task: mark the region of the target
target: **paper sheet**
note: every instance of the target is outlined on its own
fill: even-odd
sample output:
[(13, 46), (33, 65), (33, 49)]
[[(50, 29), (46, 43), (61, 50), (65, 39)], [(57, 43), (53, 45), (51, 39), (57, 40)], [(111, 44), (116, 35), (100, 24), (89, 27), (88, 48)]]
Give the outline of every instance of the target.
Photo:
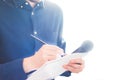
[(27, 80), (49, 80), (54, 78), (58, 76), (66, 71), (63, 67), (63, 65), (68, 63), (71, 59), (78, 58), (80, 58), (86, 55), (88, 53), (77, 53), (73, 54), (67, 55), (66, 56), (59, 58), (55, 60), (50, 61), (46, 63), (36, 71), (29, 76)]

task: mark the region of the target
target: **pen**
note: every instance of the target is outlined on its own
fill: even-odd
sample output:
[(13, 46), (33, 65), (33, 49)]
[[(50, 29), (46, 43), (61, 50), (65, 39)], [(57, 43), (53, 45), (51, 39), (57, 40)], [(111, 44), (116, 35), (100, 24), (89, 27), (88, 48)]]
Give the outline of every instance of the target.
[(48, 44), (39, 38), (31, 34), (32, 37), (37, 40), (43, 43), (44, 44)]
[[(48, 44), (46, 42), (35, 36), (31, 34), (31, 38), (32, 37), (37, 40), (43, 43), (44, 44)], [(62, 57), (65, 56), (64, 52), (63, 54), (59, 55)]]

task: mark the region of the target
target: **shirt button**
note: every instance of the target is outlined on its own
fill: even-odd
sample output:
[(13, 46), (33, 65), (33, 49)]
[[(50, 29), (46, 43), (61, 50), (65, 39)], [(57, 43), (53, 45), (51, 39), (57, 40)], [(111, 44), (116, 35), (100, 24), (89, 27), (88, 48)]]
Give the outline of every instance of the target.
[(19, 6), (22, 8), (23, 8), (23, 6)]
[(34, 15), (34, 12), (32, 12), (31, 15)]
[(34, 32), (35, 36), (37, 33), (35, 30)]
[(28, 5), (28, 2), (24, 3), (27, 5)]
[(37, 6), (40, 6), (40, 4), (37, 4)]

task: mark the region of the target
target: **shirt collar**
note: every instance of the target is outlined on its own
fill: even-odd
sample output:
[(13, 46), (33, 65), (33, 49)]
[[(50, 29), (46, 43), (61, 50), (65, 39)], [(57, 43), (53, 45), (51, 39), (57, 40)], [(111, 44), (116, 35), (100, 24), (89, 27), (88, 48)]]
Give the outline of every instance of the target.
[[(13, 1), (17, 7), (18, 7), (25, 3), (27, 1), (25, 0), (13, 0)], [(40, 7), (43, 8), (45, 7), (45, 0), (40, 0), (42, 1), (37, 4), (40, 4)]]

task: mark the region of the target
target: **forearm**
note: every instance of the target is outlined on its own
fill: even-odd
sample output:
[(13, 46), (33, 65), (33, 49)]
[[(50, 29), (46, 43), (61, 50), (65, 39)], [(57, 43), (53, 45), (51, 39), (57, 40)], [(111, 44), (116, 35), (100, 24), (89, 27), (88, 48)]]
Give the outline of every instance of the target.
[(0, 64), (0, 80), (25, 80), (27, 77), (26, 73), (24, 72), (23, 65), (23, 59), (17, 59), (19, 60), (15, 60), (4, 64)]
[(32, 64), (31, 59), (32, 61), (32, 57), (27, 57), (29, 58), (24, 58), (23, 61), (23, 68), (25, 73), (29, 73), (30, 71), (35, 70), (34, 64)]
[(28, 57), (23, 59), (23, 68), (26, 74), (27, 73), (28, 73), (34, 70), (36, 70), (41, 66), (42, 66), (43, 63), (44, 65), (44, 61), (42, 61), (39, 57), (39, 60), (36, 58), (40, 56), (34, 55), (30, 57)]

